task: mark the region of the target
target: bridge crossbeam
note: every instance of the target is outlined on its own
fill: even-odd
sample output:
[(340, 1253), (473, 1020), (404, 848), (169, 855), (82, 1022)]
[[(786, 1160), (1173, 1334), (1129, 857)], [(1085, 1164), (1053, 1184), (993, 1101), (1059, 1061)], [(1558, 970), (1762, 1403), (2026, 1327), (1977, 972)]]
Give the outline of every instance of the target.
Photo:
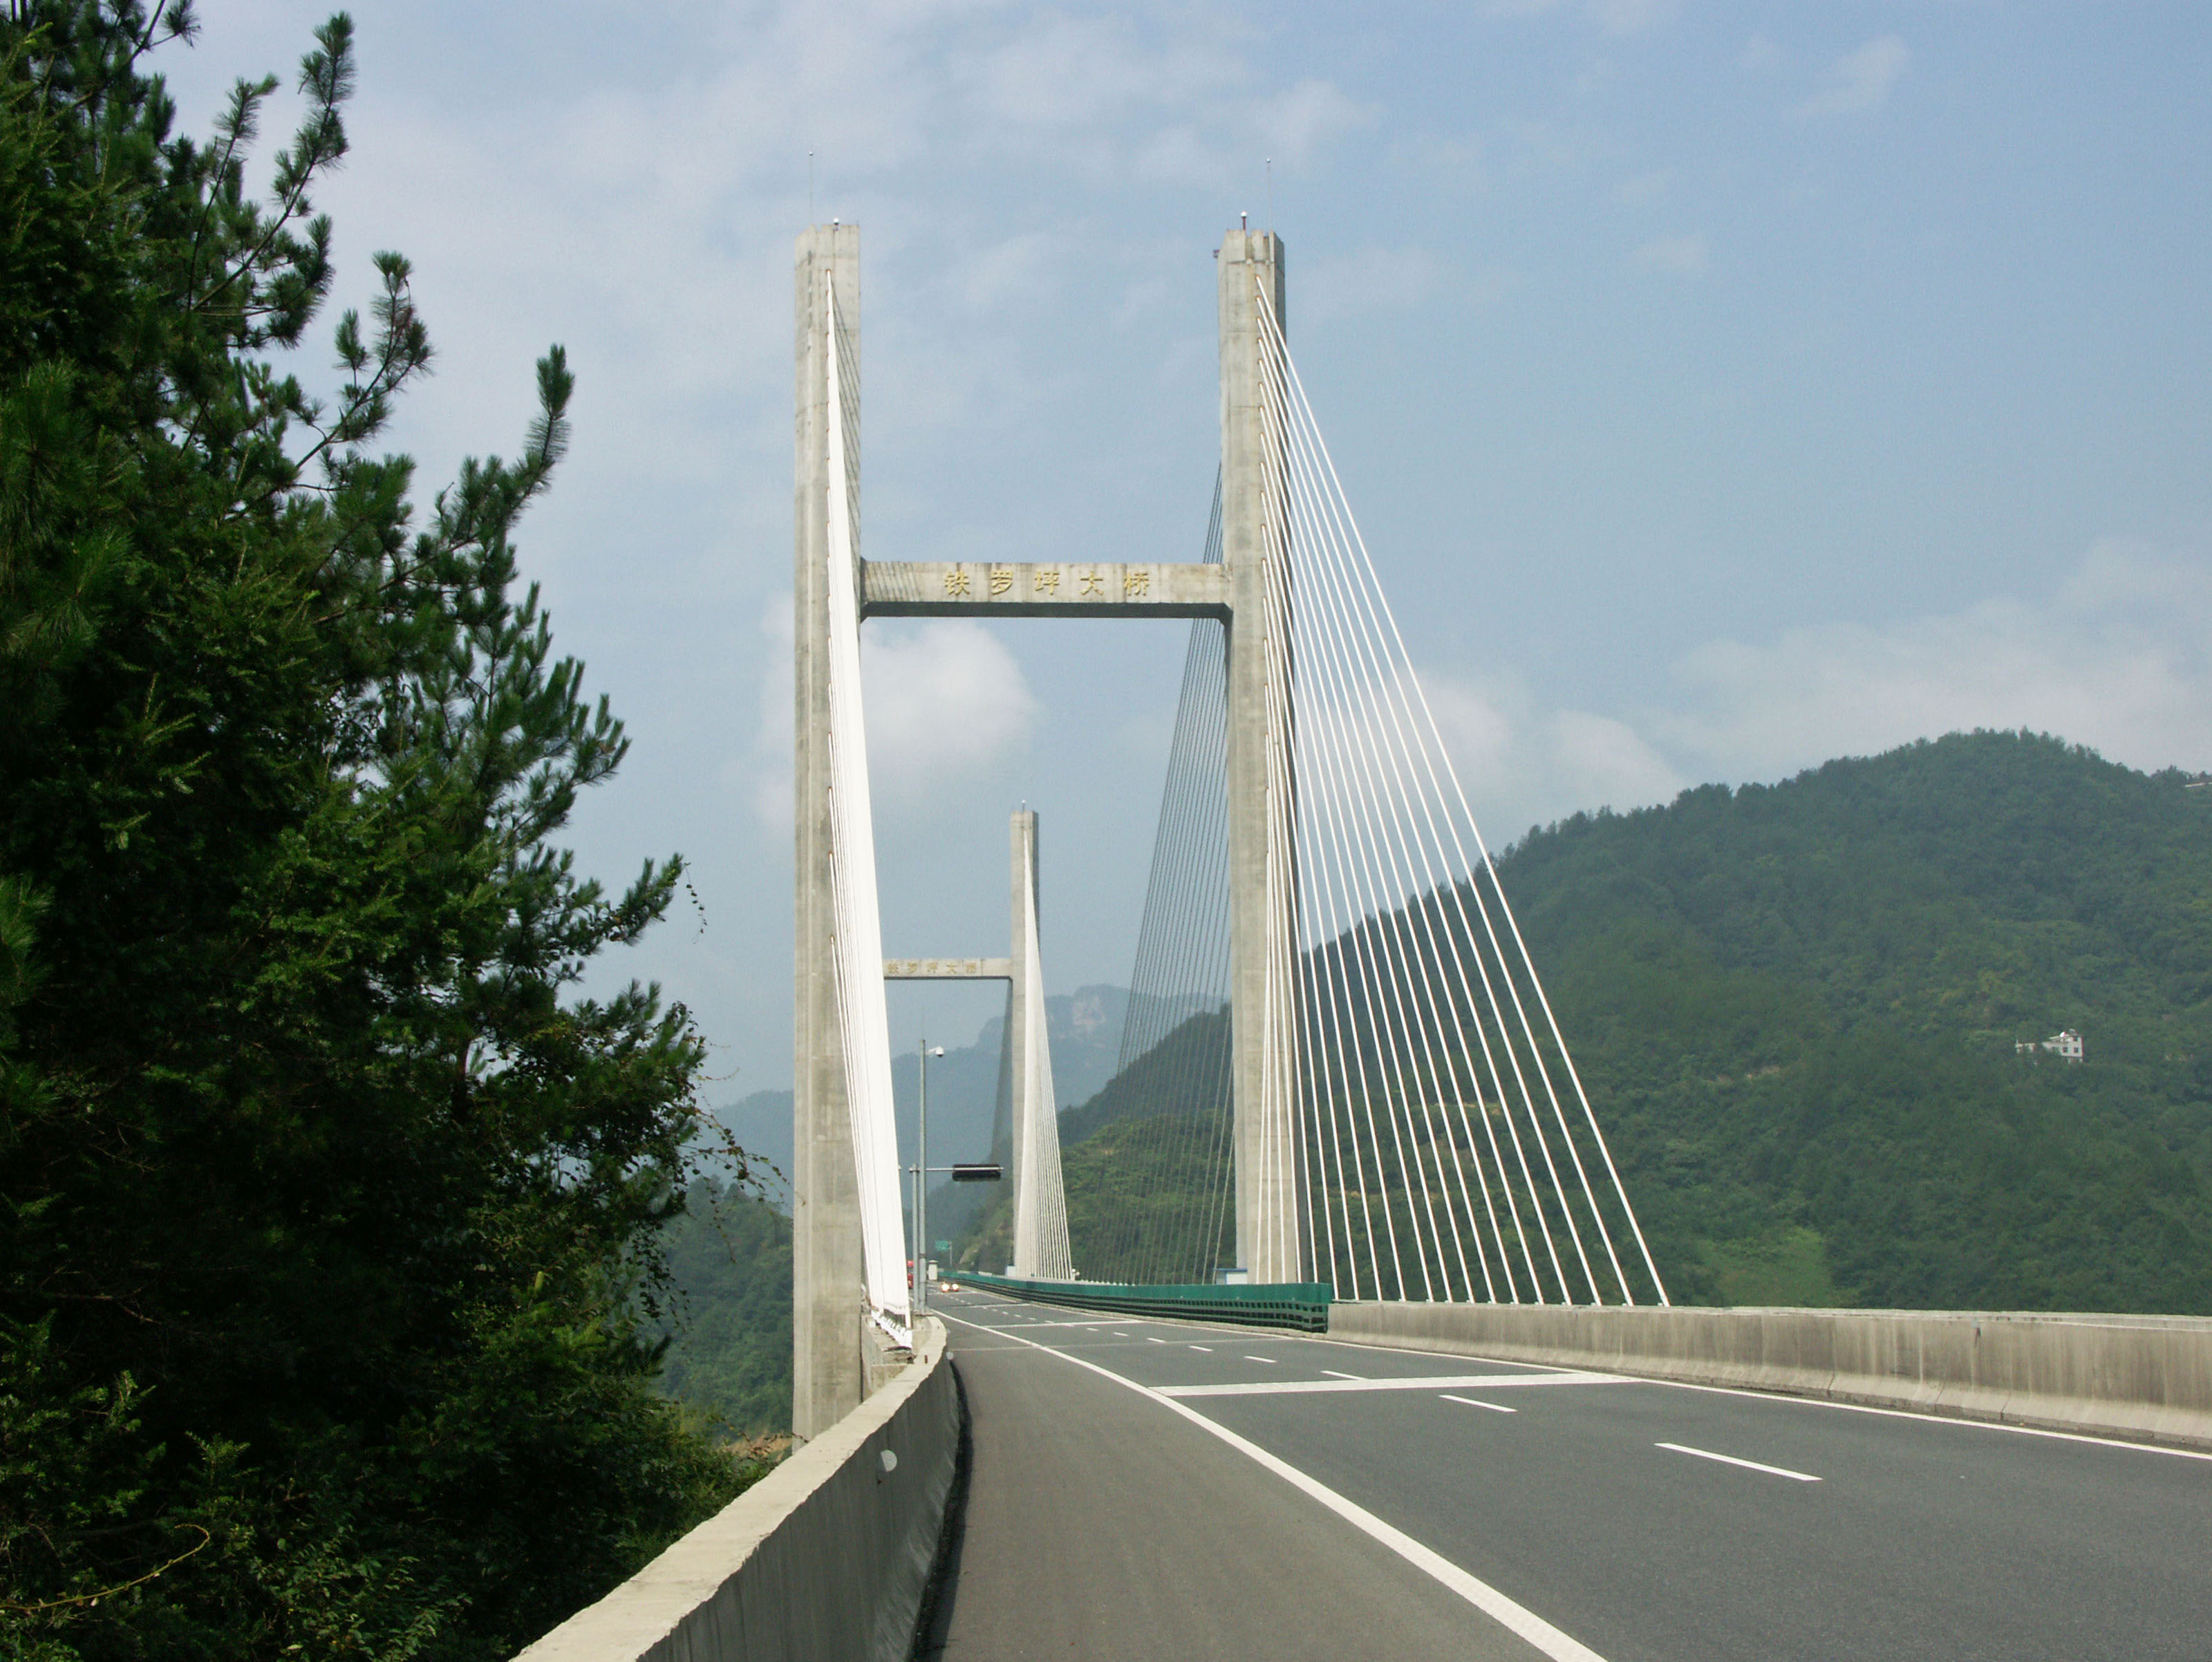
[(862, 617), (1194, 618), (1229, 618), (1231, 604), (1230, 578), (1220, 564), (1170, 562), (918, 562), (866, 561), (862, 565)]
[(1016, 972), (1013, 959), (1008, 957), (884, 959), (884, 971), (885, 980), (1013, 980)]

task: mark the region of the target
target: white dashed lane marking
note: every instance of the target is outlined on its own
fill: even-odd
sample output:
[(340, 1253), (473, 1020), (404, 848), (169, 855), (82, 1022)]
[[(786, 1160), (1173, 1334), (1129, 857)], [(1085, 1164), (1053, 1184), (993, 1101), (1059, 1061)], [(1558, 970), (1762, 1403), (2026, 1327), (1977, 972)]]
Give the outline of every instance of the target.
[(1658, 1442), (1656, 1447), (1801, 1482), (1818, 1482), (1823, 1481), (1819, 1476), (1713, 1452), (1668, 1442)]
[(1519, 1410), (1500, 1404), (1445, 1393), (1442, 1397), (1442, 1400), (1505, 1414), (1513, 1414)]

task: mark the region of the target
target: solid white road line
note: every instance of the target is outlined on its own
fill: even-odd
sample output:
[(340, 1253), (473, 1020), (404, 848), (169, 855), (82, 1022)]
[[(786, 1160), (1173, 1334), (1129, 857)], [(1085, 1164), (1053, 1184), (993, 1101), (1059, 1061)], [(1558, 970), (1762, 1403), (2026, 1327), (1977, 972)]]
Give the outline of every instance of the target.
[[(1430, 1576), (1555, 1662), (1607, 1662), (1604, 1658), (1504, 1594), (1285, 1461), (1158, 1391), (1139, 1384), (1088, 1360), (1030, 1339), (1010, 1337), (1095, 1373), (1155, 1401), (1249, 1458)], [(981, 1324), (948, 1316), (946, 1319), (980, 1328)]]
[(2212, 1452), (2129, 1440), (2115, 1437), (1933, 1414), (1921, 1410), (1890, 1409), (1872, 1405), (1678, 1381), (1653, 1379), (1648, 1382), (1664, 1385), (1674, 1389), (1734, 1396), (1762, 1403), (1835, 1410), (1863, 1415), (1911, 1420), (1927, 1427), (1945, 1429), (1993, 1432), (2098, 1446), (2110, 1449), (2172, 1457), (2197, 1461), (2212, 1461)]
[(1161, 1387), (1164, 1394), (1178, 1397), (1203, 1397), (1262, 1394), (1295, 1394), (1485, 1388), (1534, 1388), (1628, 1383), (1619, 1376), (1594, 1373), (1542, 1374), (1521, 1373), (1270, 1381)]
[(1441, 1400), (1507, 1414), (1512, 1414), (1519, 1411), (1510, 1407), (1473, 1398), (1443, 1393)]
[(1818, 1482), (1823, 1480), (1819, 1476), (1712, 1452), (1669, 1442), (1658, 1442), (1654, 1446), (1802, 1482)]

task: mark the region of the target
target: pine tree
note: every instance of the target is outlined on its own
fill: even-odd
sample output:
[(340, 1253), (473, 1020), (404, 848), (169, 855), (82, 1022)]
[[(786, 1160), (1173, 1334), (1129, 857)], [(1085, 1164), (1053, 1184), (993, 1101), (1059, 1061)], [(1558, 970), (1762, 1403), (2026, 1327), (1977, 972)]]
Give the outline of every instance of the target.
[(275, 77), (239, 83), (207, 143), (179, 137), (153, 58), (195, 33), (185, 0), (15, 0), (0, 30), (0, 1647), (29, 1657), (507, 1655), (735, 1491), (737, 1476), (650, 1389), (659, 1352), (636, 1313), (661, 1275), (656, 1231), (680, 1206), (702, 1047), (685, 1011), (647, 986), (597, 1002), (576, 991), (586, 964), (662, 916), (683, 871), (672, 858), (613, 894), (577, 874), (556, 838), (581, 790), (611, 777), (627, 748), (621, 724), (557, 654), (534, 587), (517, 597), (515, 527), (562, 456), (572, 378), (556, 346), (537, 366), (540, 411), (515, 459), (473, 461), (418, 514), (409, 460), (370, 452), (400, 395), (432, 361), (404, 259), (378, 254), (374, 304), (335, 325), (339, 390), (317, 399), (287, 369), (332, 289), (331, 226), (312, 197), (346, 151), (353, 25), (333, 16), (300, 68), (307, 114), (257, 201), (245, 172)]

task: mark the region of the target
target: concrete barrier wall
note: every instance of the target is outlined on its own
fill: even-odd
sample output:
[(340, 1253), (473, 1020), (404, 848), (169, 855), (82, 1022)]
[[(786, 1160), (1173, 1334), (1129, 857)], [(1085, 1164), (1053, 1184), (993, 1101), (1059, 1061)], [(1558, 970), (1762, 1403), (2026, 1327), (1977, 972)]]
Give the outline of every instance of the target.
[(1340, 1302), (1331, 1306), (1331, 1336), (1409, 1348), (1582, 1367), (1698, 1384), (1746, 1388), (2198, 1447), (2212, 1447), (2212, 1318), (1766, 1308), (1601, 1307)]
[(904, 1662), (908, 1653), (954, 1476), (961, 1414), (941, 1322), (924, 1319), (914, 1361), (842, 1421), (800, 1449), (723, 1511), (683, 1537), (634, 1577), (524, 1650), (516, 1662)]

